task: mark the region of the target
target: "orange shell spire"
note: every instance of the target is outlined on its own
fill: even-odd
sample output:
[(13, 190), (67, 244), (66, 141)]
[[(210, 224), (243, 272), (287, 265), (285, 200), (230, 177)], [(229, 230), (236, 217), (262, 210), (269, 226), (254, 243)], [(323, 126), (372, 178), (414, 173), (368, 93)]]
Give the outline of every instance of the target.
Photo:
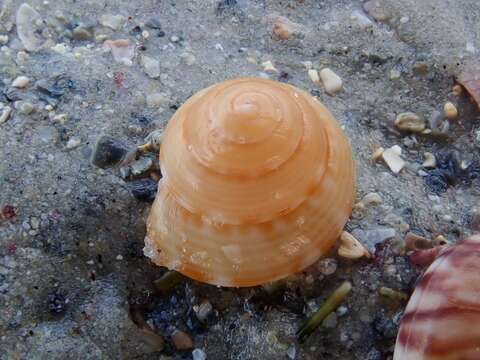
[(349, 143), (335, 119), (322, 104), (305, 92), (292, 86), (269, 80), (254, 78), (241, 78), (216, 84), (195, 94), (174, 114), (167, 127), (160, 151), (160, 161), (163, 178), (160, 182), (157, 196), (148, 219), (144, 253), (157, 264), (170, 268), (199, 281), (222, 286), (252, 286), (280, 279), (304, 269), (330, 250), (340, 234), (351, 212), (355, 194), (354, 164)]

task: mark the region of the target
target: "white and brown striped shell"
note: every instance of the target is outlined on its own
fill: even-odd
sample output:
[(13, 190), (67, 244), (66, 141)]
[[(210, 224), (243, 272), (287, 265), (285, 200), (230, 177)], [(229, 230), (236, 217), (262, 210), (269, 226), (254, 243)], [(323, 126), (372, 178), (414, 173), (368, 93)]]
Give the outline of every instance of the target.
[(179, 108), (168, 124), (160, 150), (160, 163), (163, 176), (148, 220), (144, 251), (156, 264), (170, 268), (196, 280), (222, 286), (251, 286), (273, 281), (300, 271), (328, 252), (336, 242), (351, 212), (355, 193), (354, 163), (349, 143), (336, 120), (323, 105), (307, 93), (295, 87), (270, 80), (254, 78), (241, 78), (216, 84), (197, 93)]
[(397, 338), (394, 355), (394, 360), (480, 360), (480, 235), (474, 235), (454, 245), (423, 251), (415, 256), (417, 261), (424, 262), (436, 255), (435, 259), (424, 274), (412, 295), (406, 308)]

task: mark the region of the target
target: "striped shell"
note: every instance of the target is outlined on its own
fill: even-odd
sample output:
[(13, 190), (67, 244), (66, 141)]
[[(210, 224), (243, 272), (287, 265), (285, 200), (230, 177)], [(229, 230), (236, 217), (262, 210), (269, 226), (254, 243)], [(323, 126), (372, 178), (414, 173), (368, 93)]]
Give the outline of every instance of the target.
[[(455, 245), (443, 248), (423, 276), (412, 295), (406, 308), (397, 339), (393, 360), (480, 360), (480, 235), (475, 235)], [(427, 254), (432, 250), (426, 250)]]
[(163, 178), (159, 185), (159, 190), (148, 219), (144, 253), (157, 264), (176, 270), (193, 279), (221, 286), (252, 286), (280, 279), (304, 269), (330, 250), (341, 232), (351, 212), (354, 196), (354, 165), (349, 144), (337, 122), (327, 109), (309, 94), (292, 86), (264, 79), (242, 78), (216, 84), (195, 94), (174, 114), (167, 127), (160, 151), (160, 161)]

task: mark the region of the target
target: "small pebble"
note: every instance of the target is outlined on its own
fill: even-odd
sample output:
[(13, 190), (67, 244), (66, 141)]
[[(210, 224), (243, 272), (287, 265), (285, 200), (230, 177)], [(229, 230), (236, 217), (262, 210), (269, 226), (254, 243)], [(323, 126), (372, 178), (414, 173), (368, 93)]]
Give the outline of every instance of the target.
[(434, 246), (441, 246), (449, 244), (448, 238), (447, 240), (443, 235), (438, 235), (433, 241)]
[(104, 42), (103, 47), (106, 50), (110, 50), (115, 61), (119, 63), (122, 63), (130, 67), (133, 63), (133, 59), (135, 55), (135, 46), (130, 40), (126, 39), (119, 39), (117, 40), (108, 40)]
[(175, 347), (178, 350), (184, 350), (193, 348), (193, 342), (190, 336), (186, 333), (180, 330), (175, 330), (172, 335), (171, 337)]
[(405, 236), (404, 241), (405, 243), (405, 247), (407, 251), (418, 250), (428, 249), (432, 247), (432, 243), (429, 240), (422, 236), (420, 236), (411, 232), (408, 232)]
[(133, 175), (136, 176), (140, 175), (146, 172), (153, 166), (153, 162), (152, 158), (148, 157), (143, 157), (133, 162), (130, 167)]
[(170, 37), (170, 41), (173, 43), (176, 43), (180, 41), (180, 38), (178, 36), (174, 35)]
[(186, 52), (180, 55), (181, 60), (185, 65), (190, 66), (194, 64), (196, 60), (195, 56), (192, 53)]
[(212, 305), (209, 300), (204, 300), (201, 304), (195, 307), (194, 308), (195, 313), (198, 320), (202, 321), (202, 322), (206, 320), (211, 313), (212, 313), (213, 309)]
[(15, 108), (17, 109), (19, 113), (23, 115), (27, 115), (31, 114), (34, 110), (35, 108), (33, 104), (29, 102), (25, 101), (16, 101), (14, 104)]
[(335, 95), (335, 94), (343, 89), (343, 82), (341, 78), (334, 72), (330, 69), (329, 68), (325, 68), (320, 71), (320, 77), (325, 88), (325, 91), (330, 95)]
[(0, 45), (6, 45), (8, 43), (9, 39), (8, 35), (0, 35)]
[(123, 256), (119, 254), (119, 255), (116, 256), (116, 260), (120, 261), (123, 260)]
[(207, 356), (205, 352), (201, 349), (194, 349), (192, 352), (192, 354), (193, 360), (206, 360), (207, 358)]
[(400, 71), (396, 69), (392, 69), (391, 71), (390, 69), (390, 79), (392, 80), (396, 80), (400, 79), (401, 75), (401, 72)]
[(292, 360), (294, 360), (296, 356), (296, 350), (295, 346), (292, 346), (288, 348), (286, 353), (287, 353), (288, 358)]
[(379, 21), (386, 21), (389, 19), (389, 15), (385, 12), (385, 10), (383, 6), (380, 2), (379, 0), (372, 0), (365, 2), (363, 5), (364, 10), (372, 17), (376, 20)]
[(457, 118), (458, 116), (458, 112), (457, 108), (454, 104), (450, 102), (446, 102), (444, 106), (444, 114), (448, 119), (452, 120)]
[(287, 18), (286, 17), (278, 16), (273, 24), (272, 33), (273, 38), (277, 40), (287, 40), (291, 38), (294, 34), (295, 32), (295, 24), (292, 22)]
[(328, 276), (334, 274), (336, 271), (338, 266), (336, 260), (332, 258), (326, 258), (318, 261), (317, 266), (318, 271), (323, 275)]
[(91, 40), (93, 37), (93, 33), (89, 29), (85, 27), (80, 25), (80, 26), (75, 27), (72, 32), (72, 38), (75, 40), (81, 40), (79, 41), (87, 40)]
[(423, 167), (428, 169), (432, 169), (436, 167), (436, 160), (435, 156), (431, 153), (429, 152), (425, 152), (424, 155), (424, 161), (422, 165)]
[(401, 148), (398, 147), (398, 145), (396, 145), (392, 147), (387, 149), (382, 153), (382, 157), (384, 161), (388, 166), (393, 173), (398, 174), (405, 166), (406, 165), (405, 161), (401, 158)]
[(107, 27), (113, 30), (118, 30), (122, 27), (125, 22), (125, 18), (123, 16), (119, 15), (106, 14), (101, 16), (100, 20), (100, 24), (105, 27)]
[(404, 131), (414, 132), (418, 133), (423, 131), (425, 128), (425, 121), (423, 118), (412, 112), (404, 112), (406, 113), (401, 113), (397, 116), (395, 121), (395, 125), (399, 130)]
[(367, 194), (361, 199), (361, 203), (362, 203), (366, 206), (374, 205), (372, 206), (374, 206), (382, 204), (383, 200), (381, 196), (377, 193), (376, 192), (372, 192)]
[(163, 94), (159, 93), (151, 93), (146, 96), (146, 103), (148, 107), (159, 107), (165, 105), (166, 105), (171, 101), (168, 97)]
[(66, 145), (66, 148), (70, 150), (71, 149), (77, 148), (81, 144), (81, 140), (80, 139), (76, 137), (73, 137), (69, 139)]
[(28, 77), (24, 76), (19, 76), (12, 82), (12, 86), (16, 88), (23, 88), (27, 87), (30, 81)]
[(2, 124), (8, 121), (12, 112), (12, 108), (8, 106), (5, 106), (2, 111), (0, 115), (0, 124)]
[(311, 70), (308, 70), (308, 75), (311, 81), (315, 83), (319, 83), (320, 81), (319, 75), (317, 70), (313, 69), (309, 69)]
[(160, 77), (160, 63), (158, 60), (148, 56), (143, 56), (141, 60), (141, 63), (144, 68), (145, 72), (148, 76), (152, 78), (156, 78)]
[(278, 72), (278, 70), (276, 69), (271, 61), (266, 61), (261, 64), (263, 68), (264, 71), (267, 72), (273, 73), (274, 72)]
[(352, 12), (350, 19), (356, 22), (362, 30), (366, 30), (374, 25), (373, 23), (365, 14), (358, 10), (356, 10)]
[(372, 157), (371, 157), (373, 161), (377, 162), (378, 161), (382, 158), (382, 155), (385, 150), (383, 147), (379, 147), (373, 152)]

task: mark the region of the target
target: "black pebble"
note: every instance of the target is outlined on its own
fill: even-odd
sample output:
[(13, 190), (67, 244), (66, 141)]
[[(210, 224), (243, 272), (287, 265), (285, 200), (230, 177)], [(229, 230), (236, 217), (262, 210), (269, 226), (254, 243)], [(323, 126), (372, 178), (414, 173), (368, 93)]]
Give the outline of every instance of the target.
[(124, 159), (128, 152), (127, 147), (116, 139), (112, 137), (108, 136), (101, 136), (95, 145), (92, 158), (92, 164), (103, 169), (117, 165)]
[(157, 192), (158, 183), (150, 178), (144, 178), (146, 179), (141, 179), (133, 181), (126, 183), (129, 189), (132, 194), (137, 200), (151, 202), (154, 200)]

